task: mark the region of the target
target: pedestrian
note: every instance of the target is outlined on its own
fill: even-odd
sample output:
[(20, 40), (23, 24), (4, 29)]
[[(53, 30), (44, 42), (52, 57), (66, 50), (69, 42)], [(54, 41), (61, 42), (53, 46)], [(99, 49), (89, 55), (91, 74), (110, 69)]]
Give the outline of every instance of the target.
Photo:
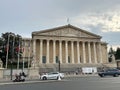
[(15, 76), (16, 80), (19, 80), (19, 76), (16, 72)]
[(22, 74), (22, 76), (26, 77), (26, 75), (23, 71)]

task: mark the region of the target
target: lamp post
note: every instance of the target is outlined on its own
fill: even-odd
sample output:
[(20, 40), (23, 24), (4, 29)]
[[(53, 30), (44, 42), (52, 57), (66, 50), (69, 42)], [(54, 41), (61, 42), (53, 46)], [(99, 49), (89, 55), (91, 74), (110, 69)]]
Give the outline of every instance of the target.
[(21, 45), (20, 47), (20, 42), (22, 38), (20, 36), (18, 39), (18, 48), (17, 53), (18, 51), (18, 57), (17, 66), (17, 70), (19, 70), (20, 62), (20, 49)]
[[(12, 54), (12, 60), (14, 57), (14, 48), (15, 36), (13, 33), (9, 33), (7, 39), (7, 47), (6, 60), (6, 70), (8, 66), (8, 59), (9, 55), (8, 55), (10, 50), (13, 52), (11, 52)], [(11, 40), (11, 37), (13, 37), (13, 40)], [(11, 43), (12, 43), (12, 44), (11, 45)], [(11, 50), (11, 49), (12, 49), (13, 50)]]
[(60, 73), (60, 59), (58, 62), (58, 70)]
[(15, 40), (15, 36), (16, 35), (12, 34), (13, 39), (12, 42), (12, 60), (10, 61), (11, 65), (11, 80), (12, 80), (13, 68), (14, 55), (14, 48)]
[(7, 48), (6, 61), (6, 66), (5, 66), (7, 70), (8, 64), (8, 56), (9, 48), (9, 44), (10, 34), (8, 35), (7, 44)]
[(11, 59), (11, 73), (10, 71), (11, 80), (12, 80), (13, 68), (13, 61)]

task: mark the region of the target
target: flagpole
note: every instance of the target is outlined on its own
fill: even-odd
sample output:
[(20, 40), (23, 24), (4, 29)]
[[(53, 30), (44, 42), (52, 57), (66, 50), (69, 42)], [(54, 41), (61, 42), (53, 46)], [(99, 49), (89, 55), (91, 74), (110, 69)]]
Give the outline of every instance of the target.
[(7, 68), (8, 61), (8, 57), (9, 45), (9, 39), (10, 35), (8, 33), (8, 37), (7, 48), (6, 60), (6, 70)]
[[(25, 57), (25, 50), (24, 51), (23, 56), (23, 63), (22, 72), (24, 72), (24, 63), (25, 59), (24, 61)], [(25, 42), (23, 42), (23, 50), (24, 48), (25, 49)]]
[(13, 36), (13, 40), (12, 51), (12, 59), (14, 62), (14, 48), (15, 40), (15, 36)]
[(28, 68), (29, 70), (30, 60), (30, 56), (31, 50), (30, 52), (31, 43), (31, 39), (29, 42), (28, 50), (29, 50), (28, 53), (29, 51), (29, 55), (28, 58), (29, 56), (28, 61)]
[(20, 48), (20, 39), (19, 37), (19, 42), (18, 53), (18, 58), (17, 67), (17, 71), (19, 68), (19, 60)]

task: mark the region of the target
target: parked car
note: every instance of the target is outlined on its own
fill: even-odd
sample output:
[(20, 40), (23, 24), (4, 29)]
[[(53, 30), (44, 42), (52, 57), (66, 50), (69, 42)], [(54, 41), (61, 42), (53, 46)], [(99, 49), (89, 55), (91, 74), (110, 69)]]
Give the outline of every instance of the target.
[(98, 72), (98, 75), (101, 77), (107, 76), (111, 76), (118, 77), (120, 74), (120, 70), (118, 69), (108, 69), (104, 70), (100, 72)]
[(60, 78), (62, 78), (60, 79), (64, 78), (64, 73), (54, 72), (49, 72), (51, 73), (47, 73), (40, 76), (40, 79), (43, 80), (47, 80), (50, 79), (48, 80), (52, 79), (50, 80), (56, 79), (56, 80)]

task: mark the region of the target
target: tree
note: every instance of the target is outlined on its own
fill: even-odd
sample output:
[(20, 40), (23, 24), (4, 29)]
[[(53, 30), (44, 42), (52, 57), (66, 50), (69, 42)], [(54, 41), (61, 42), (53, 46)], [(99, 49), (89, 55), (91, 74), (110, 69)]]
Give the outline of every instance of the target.
[(112, 61), (113, 57), (115, 57), (115, 52), (112, 47), (111, 47), (108, 53), (108, 58), (109, 62), (110, 62), (114, 61), (113, 60)]
[(112, 47), (111, 47), (108, 54), (115, 54), (115, 52)]
[(12, 60), (14, 59), (15, 61), (17, 57), (18, 59), (19, 54), (21, 58), (22, 48), (21, 50), (22, 46), (21, 48), (22, 42), (22, 37), (19, 35), (15, 35), (14, 33), (10, 32), (5, 32), (7, 33), (3, 33), (0, 39), (0, 57), (3, 63), (3, 67), (5, 67), (6, 63), (6, 60), (8, 60), (8, 63)]
[(118, 47), (115, 54), (115, 59), (117, 59), (115, 60), (120, 59), (120, 48)]

